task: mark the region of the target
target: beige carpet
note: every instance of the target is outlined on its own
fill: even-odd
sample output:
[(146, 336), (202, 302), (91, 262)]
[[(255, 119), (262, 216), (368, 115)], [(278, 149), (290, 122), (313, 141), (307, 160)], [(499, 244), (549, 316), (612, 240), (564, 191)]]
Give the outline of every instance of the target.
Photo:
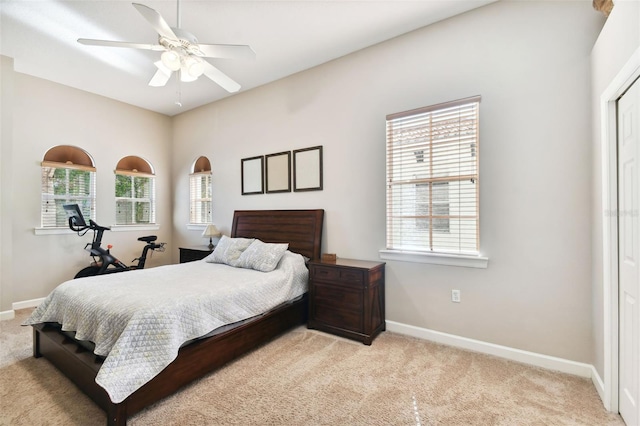
[[(508, 361), (386, 332), (380, 335), (370, 347), (355, 342), (299, 327), (131, 418), (130, 425), (535, 425), (623, 425), (620, 417), (605, 411), (590, 380), (535, 368)], [(31, 311), (21, 310), (15, 320), (0, 322), (0, 425), (105, 425), (105, 414), (44, 359), (31, 357), (31, 328), (18, 325)]]

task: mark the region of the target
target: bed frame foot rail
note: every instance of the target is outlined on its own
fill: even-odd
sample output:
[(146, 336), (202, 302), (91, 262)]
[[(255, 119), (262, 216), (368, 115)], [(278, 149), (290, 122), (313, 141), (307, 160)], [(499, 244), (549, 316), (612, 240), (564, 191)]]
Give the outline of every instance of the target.
[(42, 357), (42, 355), (40, 351), (40, 335), (37, 328), (36, 330), (35, 326), (33, 329), (33, 356), (34, 358), (38, 358)]
[(126, 401), (115, 405), (110, 399), (106, 391), (95, 382), (95, 377), (102, 364), (102, 358), (95, 355), (60, 332), (58, 327), (45, 323), (33, 325), (33, 331), (34, 357), (44, 357), (60, 371), (107, 413), (107, 424), (112, 425), (126, 425), (127, 411)]
[(125, 403), (116, 404), (110, 403), (107, 409), (107, 426), (126, 426), (127, 422), (127, 411)]

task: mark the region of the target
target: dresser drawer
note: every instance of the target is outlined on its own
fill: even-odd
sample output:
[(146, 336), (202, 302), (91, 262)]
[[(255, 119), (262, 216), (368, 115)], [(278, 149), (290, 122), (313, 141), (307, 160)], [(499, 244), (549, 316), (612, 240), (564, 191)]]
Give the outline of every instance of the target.
[(335, 327), (353, 332), (360, 333), (363, 331), (363, 316), (361, 311), (346, 310), (317, 303), (314, 307), (314, 319), (319, 322), (328, 326)]
[(361, 288), (364, 280), (364, 275), (361, 270), (344, 268), (338, 268), (326, 266), (313, 266), (312, 271), (312, 279), (315, 281), (320, 281), (338, 283), (341, 285), (346, 285), (355, 286)]
[(329, 281), (334, 281), (338, 280), (339, 276), (339, 271), (337, 268), (325, 266), (317, 266), (313, 265), (311, 271), (312, 279), (316, 280)]
[(354, 289), (347, 286), (321, 283), (317, 283), (314, 287), (312, 297), (314, 301), (312, 317), (316, 320), (329, 326), (337, 327), (355, 332), (362, 332), (363, 326), (363, 315), (362, 311), (363, 299), (363, 293), (361, 289)]
[(327, 307), (348, 310), (360, 311), (363, 301), (363, 295), (362, 291), (333, 285), (329, 285), (322, 283), (317, 283), (313, 289), (313, 296), (314, 300), (317, 304), (321, 304)]
[(341, 282), (348, 283), (356, 283), (361, 285), (364, 281), (363, 276), (363, 271), (359, 270), (351, 269), (340, 269), (340, 276), (339, 278)]

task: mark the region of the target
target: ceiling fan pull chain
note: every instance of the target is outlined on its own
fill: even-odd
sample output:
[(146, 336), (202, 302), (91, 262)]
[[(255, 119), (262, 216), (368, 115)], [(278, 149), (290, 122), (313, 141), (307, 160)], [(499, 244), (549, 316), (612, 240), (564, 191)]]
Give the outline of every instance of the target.
[(181, 96), (181, 84), (180, 79), (176, 79), (177, 81), (177, 93), (176, 91), (177, 100), (175, 101), (175, 105), (179, 106), (177, 107), (182, 107)]

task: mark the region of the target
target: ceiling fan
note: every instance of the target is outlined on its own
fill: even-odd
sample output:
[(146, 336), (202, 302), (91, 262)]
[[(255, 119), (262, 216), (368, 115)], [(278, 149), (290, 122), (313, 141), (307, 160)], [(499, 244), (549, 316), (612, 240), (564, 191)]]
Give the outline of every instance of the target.
[(158, 87), (165, 86), (174, 71), (179, 72), (181, 81), (186, 82), (194, 81), (203, 74), (229, 92), (237, 92), (241, 86), (205, 59), (210, 58), (255, 59), (255, 52), (247, 45), (207, 44), (199, 43), (194, 35), (180, 28), (180, 12), (178, 0), (177, 28), (170, 27), (160, 14), (147, 6), (136, 3), (131, 3), (158, 34), (158, 44), (149, 44), (102, 40), (87, 39), (81, 38), (77, 40), (80, 44), (113, 47), (120, 47), (158, 51), (162, 51), (161, 59), (154, 64), (158, 69), (149, 82), (150, 86)]

